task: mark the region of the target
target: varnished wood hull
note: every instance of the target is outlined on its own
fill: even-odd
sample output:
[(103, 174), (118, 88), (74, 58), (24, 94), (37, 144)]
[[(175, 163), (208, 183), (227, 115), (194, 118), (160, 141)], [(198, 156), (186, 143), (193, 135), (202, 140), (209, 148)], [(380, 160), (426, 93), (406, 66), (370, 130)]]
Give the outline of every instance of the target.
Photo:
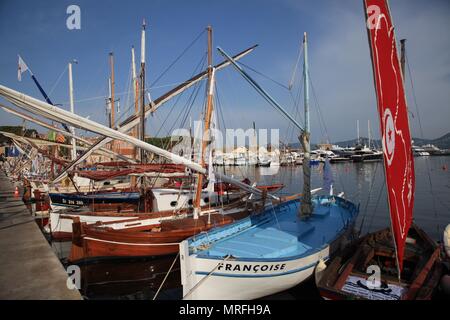
[(114, 230), (106, 228), (98, 228), (94, 225), (83, 225), (74, 223), (74, 236), (69, 261), (74, 262), (92, 258), (107, 257), (133, 257), (156, 256), (175, 254), (178, 252), (180, 242), (189, 237), (204, 231), (233, 222), (237, 219), (246, 216), (248, 213), (240, 213), (233, 216), (222, 215), (216, 214), (209, 217), (205, 216), (201, 217), (197, 220), (190, 218), (180, 219), (170, 222), (163, 222), (158, 225), (132, 228), (128, 229)]

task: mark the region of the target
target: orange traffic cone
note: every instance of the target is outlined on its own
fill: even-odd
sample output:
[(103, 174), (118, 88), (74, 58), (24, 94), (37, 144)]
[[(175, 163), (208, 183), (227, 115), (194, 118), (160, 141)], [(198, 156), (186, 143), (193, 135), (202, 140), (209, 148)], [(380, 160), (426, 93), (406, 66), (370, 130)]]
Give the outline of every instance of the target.
[(17, 186), (16, 186), (14, 194), (14, 197), (19, 197), (19, 191)]

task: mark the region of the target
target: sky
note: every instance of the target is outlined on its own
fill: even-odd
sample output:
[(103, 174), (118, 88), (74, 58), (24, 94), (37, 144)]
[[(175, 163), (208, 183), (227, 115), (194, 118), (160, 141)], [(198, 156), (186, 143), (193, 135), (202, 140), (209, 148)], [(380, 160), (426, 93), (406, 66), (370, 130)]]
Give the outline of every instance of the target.
[[(214, 48), (219, 46), (232, 55), (255, 44), (260, 45), (240, 62), (257, 71), (246, 68), (249, 74), (302, 123), (303, 103), (299, 91), (300, 86), (301, 64), (292, 91), (286, 89), (293, 73), (304, 31), (308, 33), (311, 83), (313, 88), (311, 95), (311, 129), (313, 142), (348, 140), (356, 137), (356, 120), (360, 121), (360, 136), (367, 136), (367, 121), (371, 124), (372, 137), (379, 137), (379, 122), (377, 114), (369, 49), (361, 0), (329, 0), (307, 1), (295, 0), (161, 1), (154, 0), (144, 1), (38, 1), (0, 0), (0, 84), (42, 99), (39, 92), (28, 74), (23, 74), (21, 83), (17, 79), (17, 54), (21, 55), (54, 102), (69, 110), (67, 63), (75, 58), (78, 62), (73, 68), (75, 112), (106, 125), (105, 102), (108, 94), (109, 52), (114, 52), (116, 89), (121, 106), (121, 120), (130, 112), (131, 45), (136, 46), (136, 59), (140, 59), (140, 31), (143, 18), (147, 21), (146, 84), (152, 98), (156, 98), (177, 84), (191, 77), (201, 64), (207, 49), (206, 26), (212, 25)], [(397, 40), (407, 38), (407, 55), (412, 78), (407, 72), (406, 86), (407, 100), (411, 112), (410, 125), (413, 137), (436, 138), (450, 132), (450, 36), (450, 1), (391, 0), (390, 5), (396, 32)], [(280, 129), (280, 138), (287, 142), (294, 142), (298, 133), (286, 119), (265, 102), (235, 70), (230, 67), (218, 72), (216, 82), (216, 104), (220, 120), (226, 128), (251, 128), (253, 120), (257, 128)], [(204, 103), (205, 89), (201, 88), (187, 116), (184, 111), (194, 90), (188, 91), (179, 98), (164, 104), (147, 122), (147, 135), (162, 136), (199, 118)], [(81, 30), (69, 30), (66, 25), (67, 6), (77, 4), (81, 10)], [(0, 110), (0, 125), (20, 125), (23, 121)], [(166, 72), (162, 74), (188, 46), (187, 52)], [(223, 60), (215, 49), (213, 59), (216, 64)], [(26, 127), (39, 128), (27, 122)], [(416, 101), (413, 95), (412, 79)]]

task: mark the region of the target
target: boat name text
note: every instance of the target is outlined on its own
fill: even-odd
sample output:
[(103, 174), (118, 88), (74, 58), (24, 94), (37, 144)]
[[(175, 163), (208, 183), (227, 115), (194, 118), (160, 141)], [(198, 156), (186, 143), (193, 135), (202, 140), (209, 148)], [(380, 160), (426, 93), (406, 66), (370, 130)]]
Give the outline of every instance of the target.
[(281, 271), (285, 269), (286, 265), (287, 264), (271, 264), (273, 265), (265, 264), (244, 264), (242, 265), (240, 264), (220, 263), (217, 269), (219, 271), (239, 271), (239, 272), (243, 271), (254, 272), (254, 273), (270, 271)]

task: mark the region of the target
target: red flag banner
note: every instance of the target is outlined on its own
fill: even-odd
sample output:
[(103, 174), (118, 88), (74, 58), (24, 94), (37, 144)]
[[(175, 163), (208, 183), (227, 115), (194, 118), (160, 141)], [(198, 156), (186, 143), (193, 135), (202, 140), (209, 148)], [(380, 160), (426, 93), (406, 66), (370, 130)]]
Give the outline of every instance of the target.
[(414, 200), (415, 179), (414, 174), (414, 164), (412, 151), (407, 108), (401, 69), (397, 51), (394, 29), (388, 5), (386, 0), (364, 0), (366, 19), (373, 69), (378, 111), (380, 117), (385, 173), (392, 229), (395, 242), (398, 267), (402, 271), (405, 241), (412, 221)]

